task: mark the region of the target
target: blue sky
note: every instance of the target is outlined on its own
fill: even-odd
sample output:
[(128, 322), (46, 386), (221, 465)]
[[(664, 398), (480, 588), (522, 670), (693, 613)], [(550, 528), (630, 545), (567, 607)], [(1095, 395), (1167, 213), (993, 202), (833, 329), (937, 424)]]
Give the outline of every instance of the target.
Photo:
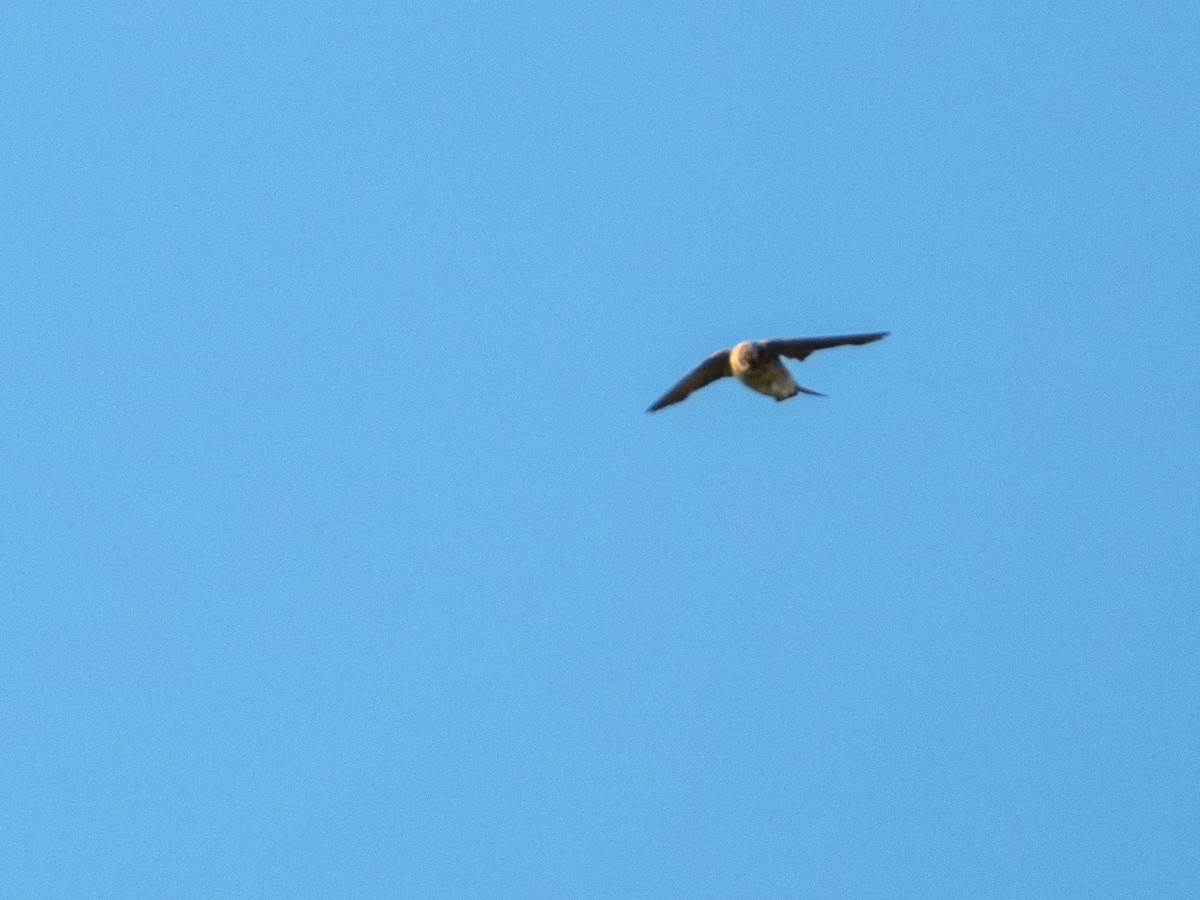
[[(1200, 28), (1191, 4), (708, 3), (164, 4), (10, 4), (0, 11), (0, 183), (5, 209), (0, 345), (6, 478), (0, 631), (0, 895), (15, 897), (1193, 897), (1200, 879), (1200, 481), (1196, 334), (1200, 331)], [(726, 380), (653, 417), (643, 409), (708, 352), (746, 338), (890, 329), (886, 342), (819, 353), (796, 370), (800, 383), (831, 395), (776, 404)]]

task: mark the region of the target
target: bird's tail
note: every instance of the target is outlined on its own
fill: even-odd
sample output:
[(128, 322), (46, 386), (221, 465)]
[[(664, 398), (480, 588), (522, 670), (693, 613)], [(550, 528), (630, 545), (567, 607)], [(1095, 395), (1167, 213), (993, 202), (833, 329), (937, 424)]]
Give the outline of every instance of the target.
[(797, 385), (797, 390), (801, 393), (813, 396), (823, 397), (827, 397), (828, 395), (814, 391), (808, 389), (801, 386)]

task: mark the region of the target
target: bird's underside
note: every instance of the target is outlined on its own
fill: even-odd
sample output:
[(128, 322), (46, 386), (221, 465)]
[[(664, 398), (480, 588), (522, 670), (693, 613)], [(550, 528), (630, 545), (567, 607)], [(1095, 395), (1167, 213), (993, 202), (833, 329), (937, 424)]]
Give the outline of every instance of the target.
[(723, 349), (711, 355), (690, 372), (649, 408), (650, 413), (681, 401), (695, 391), (720, 378), (731, 376), (756, 391), (779, 400), (787, 399), (801, 393), (823, 396), (798, 385), (780, 359), (784, 357), (802, 361), (817, 350), (844, 345), (860, 345), (870, 343), (887, 336), (888, 332), (823, 337), (780, 339), (742, 342), (729, 349)]

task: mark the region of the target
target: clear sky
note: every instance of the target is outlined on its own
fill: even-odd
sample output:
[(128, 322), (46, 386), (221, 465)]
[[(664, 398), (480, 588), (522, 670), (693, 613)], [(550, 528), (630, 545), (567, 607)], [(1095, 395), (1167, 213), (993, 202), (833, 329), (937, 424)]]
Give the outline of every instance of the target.
[[(7, 3), (0, 12), (1, 396), (5, 486), (0, 518), (0, 896), (16, 898), (437, 897), (1195, 897), (1200, 880), (1200, 255), (1200, 25), (1194, 3), (338, 3), (161, 2)], [(883, 343), (826, 351), (793, 368), (801, 384), (831, 396), (776, 403), (725, 380), (654, 416), (643, 410), (704, 355), (745, 338), (891, 330)]]

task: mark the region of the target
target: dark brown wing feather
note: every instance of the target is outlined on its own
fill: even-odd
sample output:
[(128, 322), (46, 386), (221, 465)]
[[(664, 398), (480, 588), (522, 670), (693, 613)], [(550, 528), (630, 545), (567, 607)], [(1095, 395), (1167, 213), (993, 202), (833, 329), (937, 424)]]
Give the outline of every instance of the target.
[(732, 374), (730, 366), (729, 350), (725, 349), (717, 352), (708, 357), (653, 404), (646, 412), (653, 412), (681, 401), (693, 392), (714, 381)]
[(887, 336), (888, 332), (823, 337), (779, 339), (765, 341), (761, 343), (765, 350), (778, 356), (783, 356), (798, 360), (805, 360), (813, 351), (844, 345), (862, 345), (876, 341)]

